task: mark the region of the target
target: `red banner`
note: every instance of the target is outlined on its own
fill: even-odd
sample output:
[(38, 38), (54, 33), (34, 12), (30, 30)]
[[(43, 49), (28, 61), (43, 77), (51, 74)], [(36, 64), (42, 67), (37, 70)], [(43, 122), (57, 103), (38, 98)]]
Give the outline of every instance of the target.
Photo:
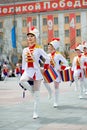
[(50, 42), (52, 40), (53, 36), (53, 15), (49, 15), (47, 16), (47, 20), (48, 32), (48, 42)]
[(73, 1), (69, 0), (50, 0), (52, 1), (38, 2), (29, 2), (21, 4), (17, 4), (15, 1), (15, 4), (11, 4), (7, 5), (3, 4), (4, 5), (0, 5), (0, 16), (10, 15), (15, 14), (15, 15), (19, 14), (32, 13), (44, 12), (51, 11), (55, 11), (66, 10), (81, 9), (87, 9), (87, 0), (71, 0)]
[(32, 17), (27, 17), (27, 32), (29, 32), (29, 31), (32, 26)]
[(76, 39), (76, 22), (75, 13), (71, 13), (70, 16), (70, 41), (71, 49), (75, 49)]

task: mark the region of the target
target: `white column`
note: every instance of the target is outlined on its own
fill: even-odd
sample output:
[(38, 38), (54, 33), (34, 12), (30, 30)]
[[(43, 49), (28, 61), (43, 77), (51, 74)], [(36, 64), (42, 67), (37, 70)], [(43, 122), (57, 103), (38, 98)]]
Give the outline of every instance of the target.
[(4, 47), (4, 51), (8, 53), (11, 51), (12, 47), (11, 39), (11, 35), (12, 23), (12, 17), (6, 17), (4, 20), (3, 24), (4, 32), (4, 38), (5, 42), (3, 43), (5, 43)]
[(64, 14), (63, 13), (59, 13), (58, 16), (59, 25), (58, 23), (59, 31), (60, 43), (60, 50), (61, 52), (64, 48)]
[[(16, 33), (17, 37), (16, 42), (17, 46), (17, 50), (20, 54), (22, 51), (22, 43), (21, 45), (22, 41), (22, 17), (18, 17), (16, 18), (17, 24)], [(26, 33), (27, 35), (27, 32)]]
[(87, 12), (81, 12), (81, 37), (82, 41), (87, 41)]

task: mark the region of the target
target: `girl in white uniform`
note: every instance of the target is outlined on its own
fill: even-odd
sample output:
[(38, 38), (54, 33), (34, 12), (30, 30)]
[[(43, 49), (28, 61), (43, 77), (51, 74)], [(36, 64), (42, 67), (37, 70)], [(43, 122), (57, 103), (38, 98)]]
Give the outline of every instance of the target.
[(15, 72), (15, 76), (19, 79), (21, 76), (21, 71), (20, 64), (18, 62), (16, 65)]
[[(61, 77), (60, 72), (61, 70), (67, 68), (65, 67), (69, 65), (68, 64), (67, 60), (61, 55), (63, 54), (59, 54), (61, 53), (55, 50), (59, 48), (59, 44), (60, 40), (59, 38), (53, 38), (51, 42), (48, 44), (48, 48), (49, 54), (48, 54), (50, 58), (50, 63), (53, 67), (56, 72), (57, 72), (58, 76), (56, 80), (54, 82), (54, 86), (55, 90), (54, 95), (54, 102), (53, 106), (56, 107), (58, 106), (58, 102), (59, 88), (59, 84), (61, 81)], [(45, 85), (48, 85), (48, 83), (45, 83)]]
[(8, 63), (4, 63), (2, 69), (2, 75), (5, 79), (6, 82), (9, 76), (9, 70), (7, 64)]
[(75, 50), (77, 54), (78, 55), (74, 57), (72, 64), (73, 78), (74, 76), (75, 85), (76, 85), (75, 87), (77, 90), (80, 85), (80, 93), (79, 97), (80, 99), (84, 97), (83, 96), (84, 82), (83, 84), (84, 78), (83, 65), (83, 57), (82, 52), (83, 54), (83, 49), (82, 45), (81, 45), (77, 46), (77, 48)]
[[(22, 56), (22, 69), (23, 73), (20, 79), (20, 83), (23, 87), (24, 88), (31, 91), (33, 93), (34, 99), (34, 107), (33, 118), (35, 119), (39, 117), (38, 111), (39, 103), (39, 95), (41, 82), (43, 78), (40, 68), (39, 60), (41, 55), (48, 61), (49, 61), (49, 58), (45, 52), (40, 46), (40, 45), (37, 44), (37, 40), (39, 36), (39, 31), (35, 28), (33, 27), (29, 32), (27, 35), (27, 37), (28, 47), (24, 48)], [(28, 80), (32, 80), (34, 83), (34, 85), (32, 86), (29, 85)]]
[[(84, 56), (83, 54), (84, 60), (84, 68), (86, 71), (85, 72), (87, 76), (87, 42), (85, 42), (83, 46)], [(85, 90), (85, 94), (87, 94), (87, 77), (85, 75), (84, 78), (84, 82)]]

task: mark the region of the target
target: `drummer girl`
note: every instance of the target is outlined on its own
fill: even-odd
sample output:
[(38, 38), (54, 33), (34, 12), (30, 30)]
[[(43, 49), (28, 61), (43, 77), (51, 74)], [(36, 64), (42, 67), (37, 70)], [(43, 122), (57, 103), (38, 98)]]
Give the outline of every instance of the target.
[(64, 70), (66, 67), (67, 65), (68, 67), (68, 63), (67, 60), (61, 55), (63, 54), (59, 54), (61, 53), (56, 50), (59, 48), (60, 40), (59, 38), (53, 38), (51, 42), (49, 43), (48, 44), (48, 50), (49, 54), (48, 54), (50, 58), (50, 63), (53, 67), (56, 72), (57, 72), (58, 76), (56, 80), (54, 82), (55, 93), (54, 94), (54, 102), (53, 106), (56, 107), (58, 106), (58, 102), (59, 88), (59, 84), (61, 81), (60, 70)]
[(83, 51), (83, 46), (82, 45), (78, 45), (75, 49), (77, 55), (75, 56), (72, 63), (72, 67), (73, 75), (75, 83), (75, 90), (79, 89), (77, 88), (80, 87), (80, 93), (79, 98), (82, 99), (83, 97), (84, 81), (84, 77), (83, 64), (83, 53), (82, 55)]
[[(34, 98), (34, 106), (33, 115), (33, 119), (35, 119), (39, 117), (39, 107), (40, 103), (39, 105), (40, 95), (40, 88), (41, 82), (43, 78), (43, 76), (41, 72), (40, 67), (39, 60), (41, 55), (48, 61), (49, 58), (45, 51), (44, 51), (40, 45), (38, 45), (37, 41), (39, 37), (39, 33), (38, 29), (37, 29), (34, 27), (32, 27), (30, 31), (27, 34), (27, 39), (28, 47), (24, 48), (22, 55), (22, 71), (23, 73), (20, 79), (20, 85), (24, 87), (23, 88), (27, 89), (27, 90), (31, 91), (32, 94)], [(33, 81), (33, 86), (29, 85), (28, 81), (31, 80)]]
[(84, 60), (84, 74), (85, 72), (84, 82), (85, 90), (85, 94), (87, 94), (87, 42), (85, 42), (83, 46), (83, 48), (84, 56), (83, 54)]
[(3, 66), (3, 70), (2, 71), (5, 78), (8, 77), (8, 68), (6, 63), (4, 63)]
[(21, 71), (20, 64), (18, 62), (16, 65), (15, 71), (15, 75), (18, 77), (22, 76), (21, 75)]

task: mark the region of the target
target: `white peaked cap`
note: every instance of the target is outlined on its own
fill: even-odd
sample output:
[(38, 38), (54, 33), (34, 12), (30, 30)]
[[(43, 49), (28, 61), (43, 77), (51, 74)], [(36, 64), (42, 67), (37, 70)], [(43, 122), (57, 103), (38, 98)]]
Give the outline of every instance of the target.
[(39, 30), (34, 27), (32, 27), (28, 33), (27, 34), (27, 35), (31, 34), (35, 35), (36, 39), (40, 38), (39, 37)]
[(56, 49), (60, 48), (59, 47), (60, 42), (60, 38), (53, 38), (51, 42), (49, 43)]
[(16, 66), (18, 67), (19, 65), (17, 62)]
[(3, 67), (7, 67), (7, 65), (5, 64), (3, 64)]
[(83, 45), (79, 45), (74, 49), (77, 50), (81, 50), (79, 51), (83, 52)]

